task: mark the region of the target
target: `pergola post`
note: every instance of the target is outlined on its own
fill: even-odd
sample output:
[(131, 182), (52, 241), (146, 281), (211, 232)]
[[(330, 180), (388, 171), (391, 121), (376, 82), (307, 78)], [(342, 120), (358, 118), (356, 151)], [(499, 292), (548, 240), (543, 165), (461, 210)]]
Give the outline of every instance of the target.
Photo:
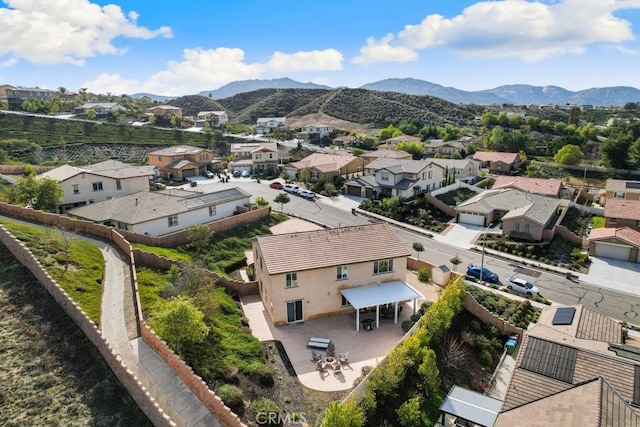
[(356, 331), (359, 332), (359, 325), (360, 323), (359, 319), (360, 309), (356, 309)]
[(376, 329), (379, 328), (379, 317), (380, 313), (379, 312), (380, 306), (378, 305), (376, 305)]
[(394, 307), (395, 310), (394, 315), (394, 323), (397, 324), (398, 318), (398, 302), (395, 302)]
[(417, 299), (415, 297), (413, 300), (413, 313), (415, 316), (416, 312), (416, 303)]

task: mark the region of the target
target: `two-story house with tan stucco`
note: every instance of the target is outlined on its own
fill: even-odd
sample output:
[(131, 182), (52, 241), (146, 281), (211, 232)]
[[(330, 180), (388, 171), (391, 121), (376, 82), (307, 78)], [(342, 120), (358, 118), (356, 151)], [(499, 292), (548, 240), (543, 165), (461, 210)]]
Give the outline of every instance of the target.
[(277, 143), (235, 143), (231, 144), (230, 150), (232, 158), (229, 168), (234, 171), (238, 171), (242, 172), (247, 171), (251, 173), (261, 174), (266, 173), (273, 173), (278, 166), (279, 162)]
[(198, 128), (203, 128), (207, 122), (212, 128), (224, 128), (228, 124), (229, 120), (228, 115), (226, 111), (201, 111), (195, 116), (194, 121), (194, 126)]
[[(356, 329), (359, 329), (359, 309), (421, 298), (420, 294), (405, 282), (407, 258), (410, 254), (406, 247), (386, 224), (369, 225), (274, 235), (265, 235), (254, 238), (253, 243), (254, 265), (261, 298), (267, 313), (274, 325), (291, 324), (343, 313), (356, 312)], [(385, 244), (373, 244), (374, 240)]]
[(57, 213), (64, 213), (68, 210), (77, 207), (101, 202), (115, 197), (119, 197), (149, 189), (149, 180), (158, 173), (153, 166), (134, 166), (114, 160), (110, 160), (82, 167), (63, 165), (38, 176), (51, 178), (57, 181), (64, 191), (63, 200), (57, 207)]
[(176, 179), (180, 180), (199, 175), (206, 171), (213, 171), (218, 170), (221, 166), (221, 160), (215, 158), (213, 151), (203, 148), (188, 146), (173, 146), (148, 153), (148, 163), (153, 166), (157, 167), (161, 176), (171, 179)]

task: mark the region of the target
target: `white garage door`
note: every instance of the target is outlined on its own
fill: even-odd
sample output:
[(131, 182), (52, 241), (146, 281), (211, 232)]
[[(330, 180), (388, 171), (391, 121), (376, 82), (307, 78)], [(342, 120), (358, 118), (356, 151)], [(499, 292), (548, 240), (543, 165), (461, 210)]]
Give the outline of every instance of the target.
[(477, 225), (484, 226), (484, 222), (485, 218), (484, 215), (479, 215), (468, 213), (460, 213), (459, 216), (459, 222), (462, 223)]
[(596, 242), (595, 256), (599, 257), (608, 258), (618, 259), (628, 261), (630, 255), (631, 247), (623, 245), (614, 244), (601, 242)]

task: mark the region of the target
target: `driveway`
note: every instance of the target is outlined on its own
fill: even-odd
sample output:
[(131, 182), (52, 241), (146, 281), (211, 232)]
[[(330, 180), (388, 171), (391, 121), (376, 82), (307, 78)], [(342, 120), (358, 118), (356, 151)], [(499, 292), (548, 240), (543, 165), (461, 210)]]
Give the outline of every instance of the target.
[(591, 264), (588, 275), (579, 274), (580, 279), (601, 287), (615, 290), (635, 295), (639, 294), (638, 281), (638, 273), (640, 273), (640, 264), (628, 262), (620, 260), (607, 258), (591, 257)]
[(447, 229), (440, 234), (434, 235), (434, 239), (441, 242), (464, 249), (469, 249), (474, 246), (474, 243), (479, 235), (485, 231), (487, 227), (467, 224), (456, 224), (458, 223), (449, 225)]

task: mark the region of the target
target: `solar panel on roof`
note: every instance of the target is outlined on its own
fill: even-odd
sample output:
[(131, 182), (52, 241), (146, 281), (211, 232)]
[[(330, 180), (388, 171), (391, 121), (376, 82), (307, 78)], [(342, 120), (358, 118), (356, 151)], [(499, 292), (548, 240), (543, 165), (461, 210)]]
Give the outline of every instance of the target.
[(571, 325), (575, 314), (576, 309), (572, 307), (565, 308), (557, 308), (552, 321), (552, 325)]
[(627, 181), (625, 185), (626, 185), (626, 188), (633, 189), (640, 189), (640, 181)]

